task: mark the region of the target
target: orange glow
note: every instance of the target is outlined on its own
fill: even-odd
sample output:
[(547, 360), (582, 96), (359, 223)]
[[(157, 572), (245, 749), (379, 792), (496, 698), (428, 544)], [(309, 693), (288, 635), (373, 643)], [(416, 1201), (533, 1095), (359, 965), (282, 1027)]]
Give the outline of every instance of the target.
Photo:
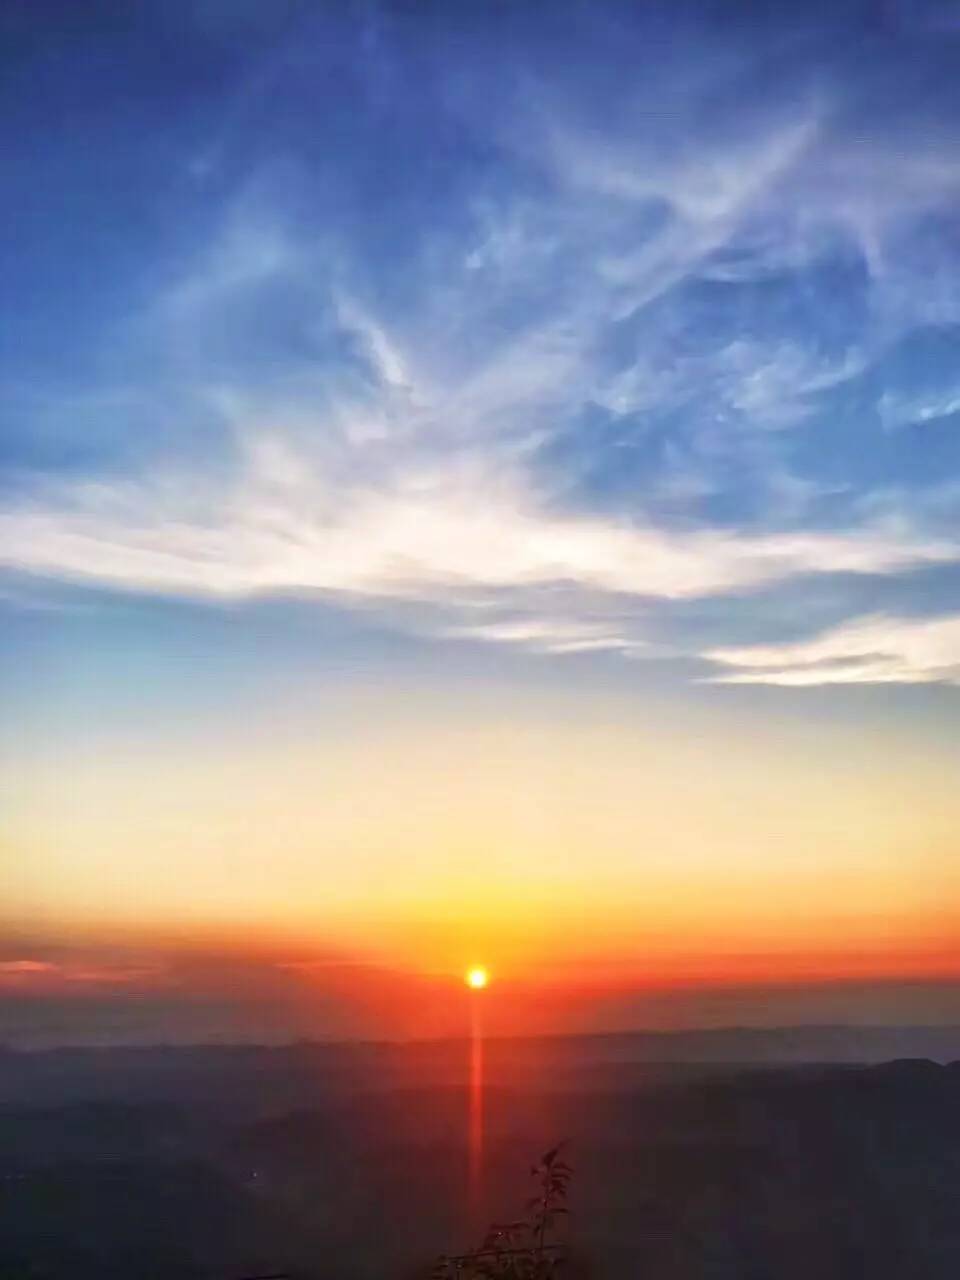
[[(0, 858), (16, 869), (2, 893), (0, 989), (73, 998), (204, 989), (207, 983), (261, 994), (270, 974), (303, 1001), (305, 1024), (364, 1034), (463, 1036), (464, 1000), (482, 1009), (488, 1035), (574, 1025), (651, 1021), (660, 994), (820, 983), (954, 980), (960, 973), (960, 884), (955, 835), (960, 818), (955, 742), (879, 725), (869, 735), (838, 721), (827, 736), (812, 718), (766, 720), (721, 706), (667, 716), (647, 694), (610, 699), (604, 691), (468, 696), (436, 704), (420, 689), (384, 698), (352, 687), (330, 692), (324, 713), (275, 705), (229, 736), (158, 732), (123, 745), (81, 737), (12, 754), (3, 778), (12, 803)], [(42, 921), (43, 938), (27, 936), (25, 921)], [(71, 759), (70, 787), (63, 785), (64, 755)]]

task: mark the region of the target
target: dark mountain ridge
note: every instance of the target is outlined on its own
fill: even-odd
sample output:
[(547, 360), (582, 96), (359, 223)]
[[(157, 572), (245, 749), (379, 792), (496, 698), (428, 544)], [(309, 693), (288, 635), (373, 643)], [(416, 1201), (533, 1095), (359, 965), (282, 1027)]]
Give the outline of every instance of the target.
[[(464, 1082), (467, 1058), (463, 1040), (393, 1042), (337, 1042), (303, 1041), (279, 1045), (234, 1044), (91, 1047), (0, 1051), (0, 1098), (21, 1102), (58, 1101), (63, 1098), (207, 1098), (246, 1107), (283, 1098), (291, 1107), (314, 1099), (319, 1084), (328, 1093), (410, 1087), (427, 1080), (452, 1085)], [(487, 1039), (486, 1068), (488, 1083), (514, 1085), (525, 1082), (540, 1089), (587, 1082), (592, 1087), (635, 1086), (659, 1075), (725, 1064), (743, 1067), (813, 1063), (868, 1064), (906, 1058), (924, 1058), (943, 1063), (960, 1058), (960, 1026), (892, 1027), (801, 1026), (780, 1028), (728, 1028), (694, 1031), (650, 1031), (574, 1036)]]
[[(281, 1269), (308, 1280), (331, 1276), (359, 1280), (410, 1275), (437, 1253), (469, 1245), (474, 1229), (465, 1210), (467, 1088), (450, 1076), (450, 1057), (415, 1056), (416, 1079), (359, 1072), (349, 1088), (341, 1072), (309, 1074), (332, 1048), (298, 1045), (287, 1050), (200, 1050), (202, 1088), (187, 1074), (143, 1070), (137, 1096), (105, 1098), (117, 1067), (110, 1051), (57, 1054), (61, 1100), (0, 1105), (0, 1273), (3, 1280), (218, 1280)], [(579, 1255), (597, 1276), (646, 1275), (656, 1280), (843, 1280), (862, 1275), (875, 1280), (952, 1280), (960, 1270), (960, 1064), (911, 1057), (869, 1065), (598, 1062), (571, 1057), (552, 1080), (557, 1054), (531, 1054), (500, 1060), (500, 1078), (485, 1090), (484, 1211), (492, 1219), (514, 1215), (524, 1202), (529, 1161), (558, 1138), (566, 1138), (574, 1167), (572, 1235)], [(301, 1065), (297, 1097), (286, 1090), (291, 1075), (268, 1071), (254, 1091), (255, 1070), (291, 1057)], [(109, 1069), (91, 1098), (77, 1095), (93, 1079), (91, 1062)], [(120, 1058), (151, 1063), (153, 1050), (123, 1051)], [(71, 1082), (62, 1069), (79, 1060), (83, 1071)], [(211, 1095), (207, 1070), (219, 1078), (221, 1096)], [(190, 1051), (176, 1051), (166, 1061), (190, 1061)], [(31, 1062), (47, 1055), (11, 1055)]]

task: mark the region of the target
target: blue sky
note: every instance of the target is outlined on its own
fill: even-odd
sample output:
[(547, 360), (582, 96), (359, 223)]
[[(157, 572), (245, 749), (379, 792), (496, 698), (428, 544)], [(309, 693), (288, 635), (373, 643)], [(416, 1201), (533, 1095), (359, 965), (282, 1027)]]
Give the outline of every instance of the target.
[(681, 658), (693, 679), (782, 683), (955, 681), (960, 665), (957, 540), (960, 304), (958, 28), (947, 7), (840, 5), (828, 20), (785, 7), (636, 12), (634, 6), (418, 6), (369, 5), (258, 5), (92, 6), (81, 24), (69, 7), (15, 7), (8, 19), (5, 201), (14, 229), (3, 249), (9, 308), (2, 350), (4, 599), (11, 610), (49, 601), (58, 587), (223, 605), (300, 598), (421, 639), (476, 641), (551, 653), (616, 652), (630, 662)]

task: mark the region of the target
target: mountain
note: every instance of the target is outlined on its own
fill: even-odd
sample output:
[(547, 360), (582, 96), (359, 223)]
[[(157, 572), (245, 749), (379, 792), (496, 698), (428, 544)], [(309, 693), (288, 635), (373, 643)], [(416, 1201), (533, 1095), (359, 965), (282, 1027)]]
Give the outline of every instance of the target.
[[(476, 1228), (465, 1211), (466, 1131), (465, 1045), (448, 1044), (113, 1050), (4, 1055), (0, 1136), (0, 1279), (14, 1280), (216, 1280), (285, 1269), (306, 1280), (370, 1280), (413, 1275), (437, 1253), (470, 1245)], [(804, 1032), (726, 1032), (490, 1042), (484, 1101), (485, 1214), (491, 1219), (515, 1216), (526, 1200), (529, 1161), (558, 1139), (567, 1139), (574, 1168), (572, 1235), (588, 1275), (618, 1277), (640, 1273), (656, 1280), (846, 1280), (857, 1274), (876, 1280), (952, 1280), (960, 1268), (960, 1065), (913, 1057), (876, 1064), (694, 1061), (694, 1053), (796, 1055), (807, 1045), (873, 1049), (904, 1033), (812, 1029)], [(950, 1032), (919, 1030), (911, 1041), (948, 1045)], [(689, 1060), (672, 1064), (664, 1056), (680, 1049)]]

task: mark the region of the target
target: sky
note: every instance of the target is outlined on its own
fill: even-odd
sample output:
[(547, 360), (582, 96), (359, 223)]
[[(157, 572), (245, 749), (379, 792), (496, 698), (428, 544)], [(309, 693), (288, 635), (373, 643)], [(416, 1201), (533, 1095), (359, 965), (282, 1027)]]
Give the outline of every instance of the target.
[(0, 22), (4, 312), (0, 330), (0, 1011), (15, 1041), (447, 1034), (461, 1025), (463, 968), (489, 964), (491, 1026), (507, 1031), (823, 1021), (960, 1021), (960, 224), (960, 6), (941, 2), (802, 4), (446, 3), (44, 0), (4, 5)]

